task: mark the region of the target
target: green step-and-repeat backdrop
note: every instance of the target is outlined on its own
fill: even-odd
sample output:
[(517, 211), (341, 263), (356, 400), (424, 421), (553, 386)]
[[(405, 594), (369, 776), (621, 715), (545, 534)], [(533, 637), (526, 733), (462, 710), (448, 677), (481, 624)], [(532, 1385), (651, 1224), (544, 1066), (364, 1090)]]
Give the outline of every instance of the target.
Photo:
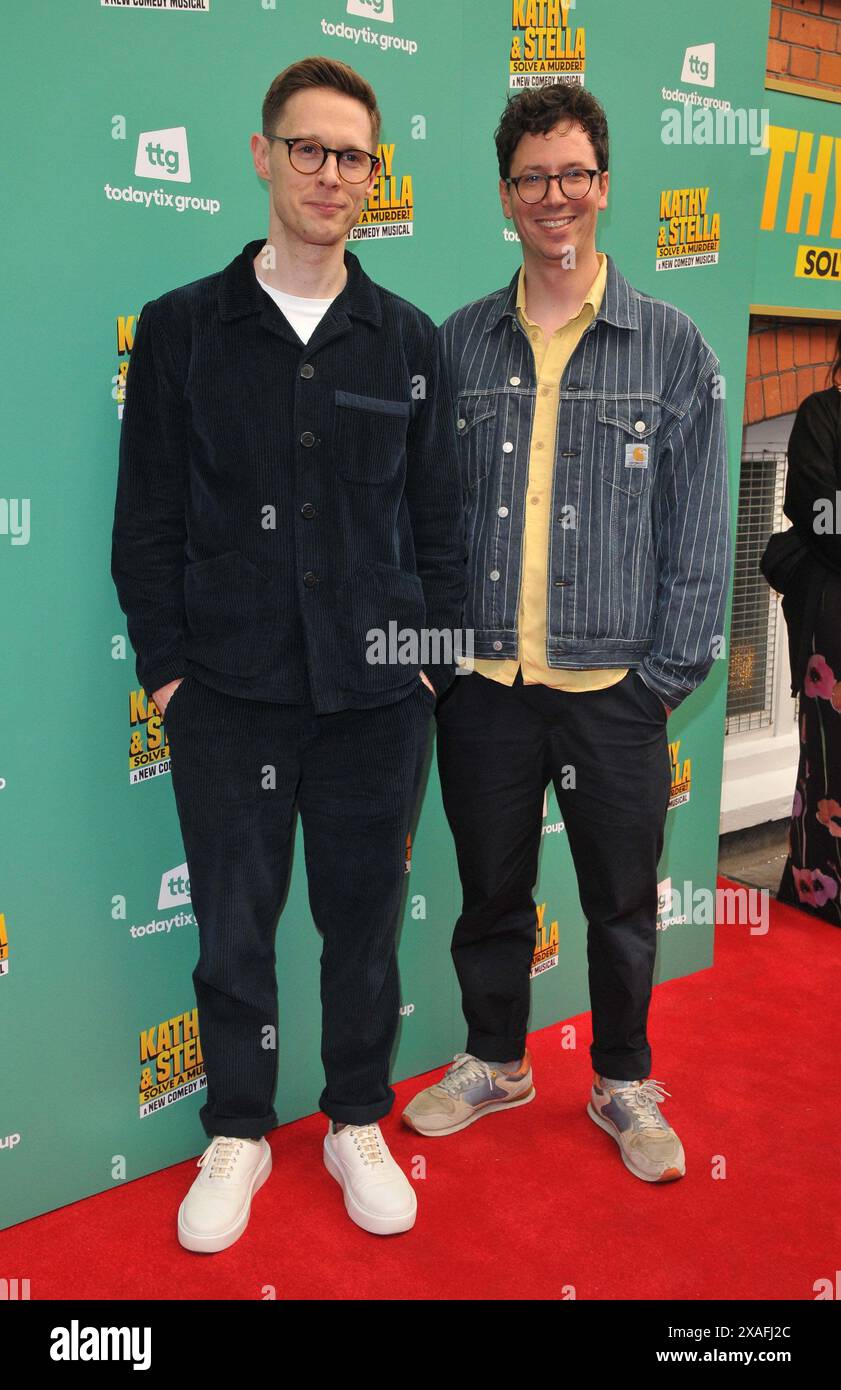
[(766, 161), (754, 279), (753, 308), (756, 313), (841, 319), (841, 92), (833, 93), (836, 99), (781, 90), (786, 84), (776, 82), (763, 98), (769, 110), (768, 129), (769, 156)]
[[(611, 128), (611, 191), (597, 241), (638, 289), (678, 304), (694, 318), (722, 361), (734, 495), (738, 473), (748, 315), (767, 155), (759, 149), (769, 0), (672, 0), (578, 0), (226, 0), (63, 0), (62, 5), (8, 7), (4, 15), (5, 260), (6, 315), (0, 532), (4, 666), (0, 782), (0, 1046), (0, 1228), (199, 1153), (203, 1074), (191, 976), (199, 945), (169, 774), (166, 730), (141, 688), (108, 569), (120, 422), (137, 314), (148, 299), (220, 268), (268, 227), (267, 190), (254, 171), (248, 146), (270, 81), (288, 62), (319, 52), (351, 62), (374, 84), (384, 116), (382, 176), (350, 243), (371, 275), (441, 320), (453, 309), (508, 282), (519, 262), (519, 243), (499, 204), (493, 132), (509, 92), (556, 79), (584, 82), (605, 104)], [(662, 861), (658, 981), (704, 969), (712, 964), (713, 923), (690, 899), (715, 888), (727, 657), (726, 637), (708, 680), (669, 720), (673, 794)], [(400, 947), (403, 1003), (392, 1077), (400, 1079), (449, 1061), (466, 1036), (448, 948), (461, 897), (432, 756), (425, 795), (408, 851)], [(323, 1083), (319, 1052), (318, 936), (309, 916), (301, 845), (277, 933), (281, 1031), (277, 1111), (283, 1123), (315, 1110)], [(531, 1026), (539, 1028), (587, 1009), (586, 930), (557, 801), (548, 793), (539, 881)]]

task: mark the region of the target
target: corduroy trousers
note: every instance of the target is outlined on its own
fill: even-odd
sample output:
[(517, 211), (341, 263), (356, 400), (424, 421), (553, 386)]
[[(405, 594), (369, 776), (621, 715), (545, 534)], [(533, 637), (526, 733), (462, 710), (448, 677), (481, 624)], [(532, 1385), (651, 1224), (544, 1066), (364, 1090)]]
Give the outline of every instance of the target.
[(207, 1134), (257, 1138), (279, 1124), (273, 1103), (278, 1076), (278, 1013), (275, 932), (289, 877), (297, 811), (301, 814), (310, 907), (324, 943), (321, 961), (322, 1055), (326, 1083), (318, 1107), (334, 1121), (356, 1124), (375, 1122), (389, 1111), (395, 1098), (387, 1077), (400, 1007), (395, 935), (404, 880), (406, 839), (420, 786), (435, 700), (420, 680), (405, 699), (381, 707), (319, 715), (310, 704), (286, 705), (226, 695), (188, 674), (174, 692), (166, 711), (173, 788), (185, 849), (200, 950), (193, 976), (208, 1095), (199, 1115)]

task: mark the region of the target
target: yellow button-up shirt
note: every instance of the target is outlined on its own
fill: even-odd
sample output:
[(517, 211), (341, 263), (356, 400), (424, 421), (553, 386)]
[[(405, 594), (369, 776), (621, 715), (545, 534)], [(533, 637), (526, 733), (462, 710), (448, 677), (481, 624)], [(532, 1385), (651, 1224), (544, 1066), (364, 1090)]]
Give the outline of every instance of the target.
[(600, 689), (618, 682), (626, 675), (628, 667), (579, 670), (549, 667), (546, 658), (546, 627), (549, 539), (560, 379), (571, 356), (582, 335), (599, 310), (606, 285), (607, 258), (598, 252), (599, 269), (579, 312), (547, 339), (542, 329), (526, 315), (525, 276), (521, 266), (518, 286), (517, 313), (533, 348), (537, 377), (537, 392), (529, 458), (518, 625), (518, 659), (475, 659), (474, 669), (482, 675), (510, 686), (521, 666), (524, 684), (540, 684), (569, 691)]

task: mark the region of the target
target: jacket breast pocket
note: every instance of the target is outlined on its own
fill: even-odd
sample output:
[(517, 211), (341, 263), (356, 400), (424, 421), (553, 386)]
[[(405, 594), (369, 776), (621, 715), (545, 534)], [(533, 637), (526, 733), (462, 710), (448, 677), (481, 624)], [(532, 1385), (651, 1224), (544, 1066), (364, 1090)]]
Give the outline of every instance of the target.
[(377, 485), (394, 481), (405, 467), (407, 432), (411, 409), (410, 402), (362, 395), (335, 389), (334, 454), (337, 472), (346, 480), (356, 484)]
[(631, 496), (638, 496), (646, 490), (655, 463), (658, 433), (661, 422), (661, 406), (651, 399), (630, 397), (598, 400), (597, 415), (599, 434), (598, 446), (602, 477), (612, 487)]
[(265, 663), (268, 646), (275, 631), (275, 607), (270, 580), (239, 551), (229, 551), (217, 557), (188, 564), (184, 576), (184, 599), (188, 628), (185, 650), (187, 657), (210, 669), (236, 676), (255, 675)]
[(493, 453), (496, 424), (497, 404), (496, 398), (491, 395), (469, 395), (458, 398), (457, 434), (460, 442), (461, 471), (464, 490), (468, 491), (485, 478), (490, 470)]

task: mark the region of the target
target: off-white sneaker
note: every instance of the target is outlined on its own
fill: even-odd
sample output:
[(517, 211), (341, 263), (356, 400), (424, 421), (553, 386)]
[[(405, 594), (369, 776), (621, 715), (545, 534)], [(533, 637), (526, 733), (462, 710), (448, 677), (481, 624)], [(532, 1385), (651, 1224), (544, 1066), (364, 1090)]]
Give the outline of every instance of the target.
[(204, 1252), (218, 1252), (234, 1244), (248, 1224), (252, 1197), (270, 1175), (272, 1165), (271, 1149), (264, 1136), (256, 1143), (240, 1138), (215, 1136), (197, 1162), (201, 1170), (182, 1202), (178, 1214), (178, 1238), (181, 1245), (190, 1250)]
[(331, 1121), (324, 1142), (324, 1161), (328, 1171), (343, 1188), (346, 1209), (354, 1222), (367, 1231), (383, 1235), (406, 1231), (414, 1225), (417, 1208), (415, 1191), (402, 1171), (390, 1154), (378, 1124), (347, 1125), (334, 1135)]

